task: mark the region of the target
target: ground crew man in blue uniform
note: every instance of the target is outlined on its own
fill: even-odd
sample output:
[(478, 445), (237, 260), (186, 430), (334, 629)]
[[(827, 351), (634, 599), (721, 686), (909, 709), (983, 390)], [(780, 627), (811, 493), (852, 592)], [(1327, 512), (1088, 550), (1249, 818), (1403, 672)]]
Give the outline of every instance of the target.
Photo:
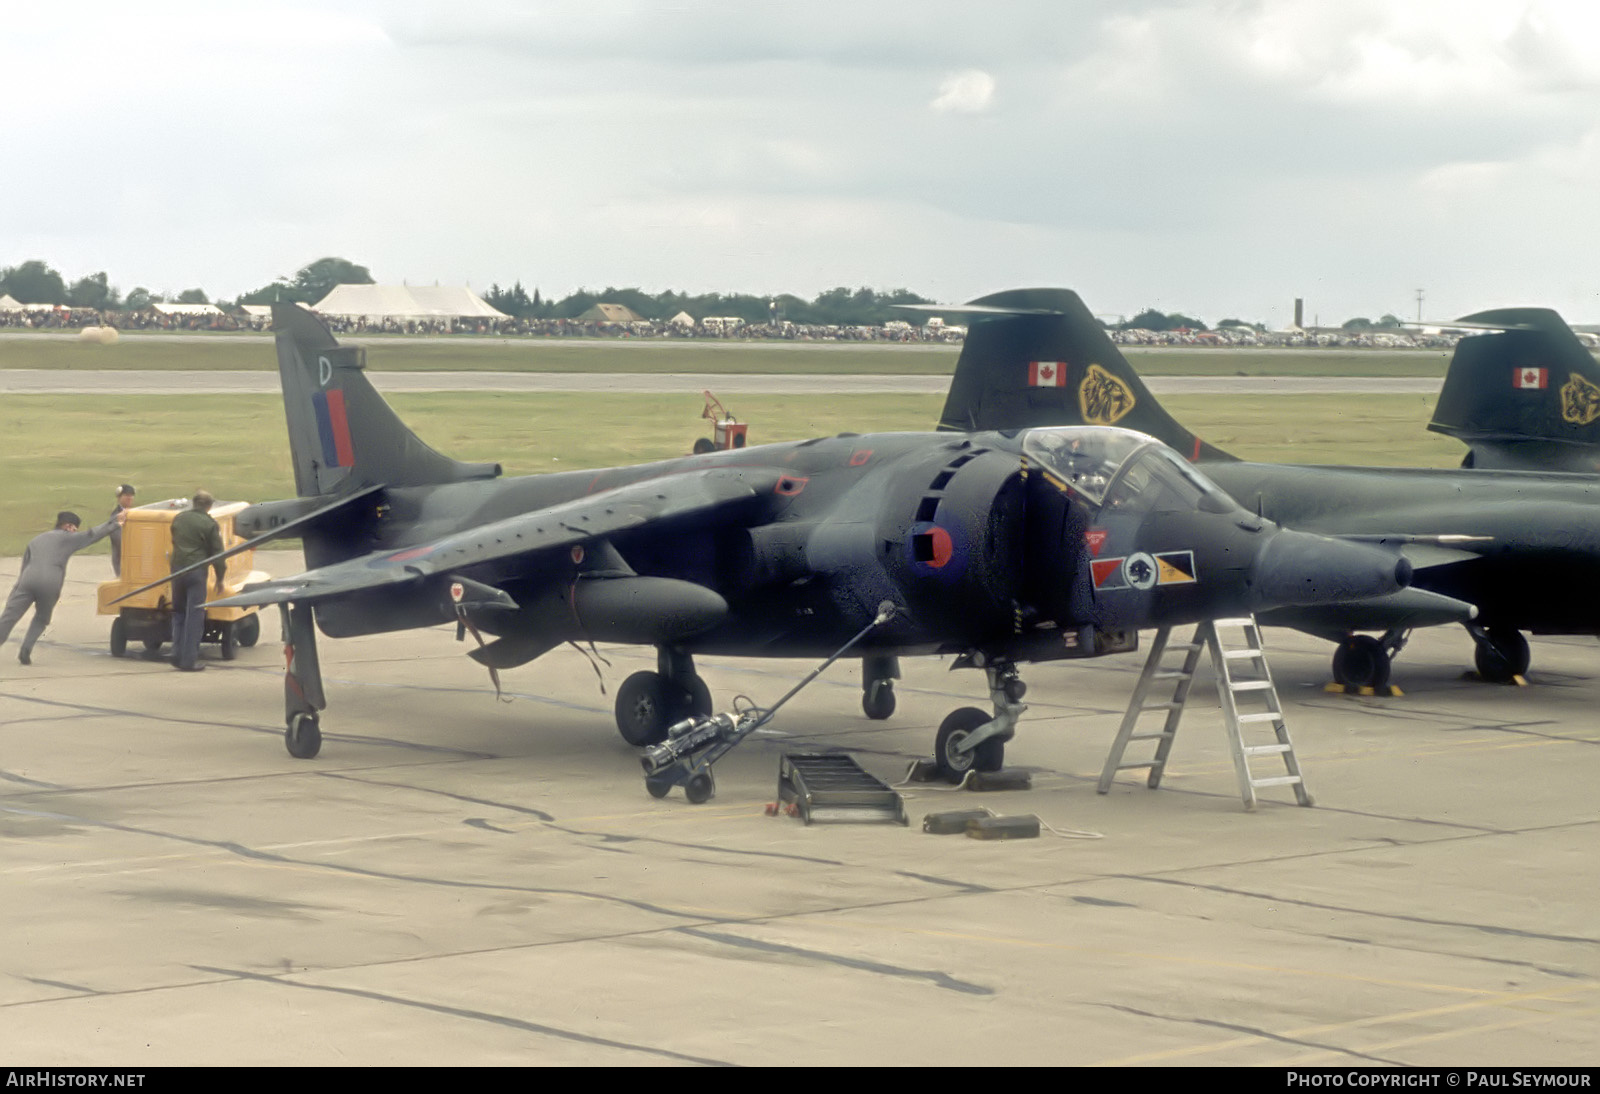
[(60, 511), (54, 529), (37, 536), (26, 547), (19, 576), (0, 614), (0, 643), (4, 642), (31, 605), (34, 615), (21, 643), (19, 663), (30, 666), (32, 651), (37, 640), (51, 622), (53, 611), (64, 586), (67, 562), (74, 553), (108, 535), (125, 519), (120, 511), (99, 526), (85, 531), (79, 531), (80, 519), (76, 512)]
[[(173, 663), (177, 670), (189, 672), (201, 671), (206, 667), (199, 663), (199, 648), (205, 627), (204, 603), (207, 598), (207, 570), (214, 570), (219, 588), (224, 580), (226, 562), (220, 558), (210, 567), (200, 568), (172, 580), (173, 611), (172, 620)], [(177, 515), (171, 525), (170, 569), (173, 573), (222, 552), (223, 545), (219, 526), (209, 513), (214, 500), (210, 493), (202, 489), (196, 491), (191, 500), (191, 508)]]

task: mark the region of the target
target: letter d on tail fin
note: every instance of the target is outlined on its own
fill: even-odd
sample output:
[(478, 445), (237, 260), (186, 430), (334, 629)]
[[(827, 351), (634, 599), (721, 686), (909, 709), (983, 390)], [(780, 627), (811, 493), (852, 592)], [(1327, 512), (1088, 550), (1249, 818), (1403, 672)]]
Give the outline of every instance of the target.
[(938, 428), (963, 431), (1067, 425), (1114, 425), (1151, 434), (1192, 460), (1219, 460), (1232, 458), (1188, 432), (1159, 405), (1076, 293), (1061, 288), (1008, 290), (953, 307), (920, 305), (919, 310), (968, 315), (970, 324)]
[(365, 376), (365, 349), (340, 346), (317, 315), (296, 305), (276, 305), (272, 311), (281, 383), (298, 495), (306, 497), (348, 492), (374, 485), (407, 486), (438, 484), (499, 475), (500, 465), (464, 463), (441, 455), (422, 441), (403, 423)]
[(1556, 312), (1542, 308), (1507, 308), (1475, 313), (1458, 321), (1462, 326), (1490, 328), (1498, 332), (1462, 338), (1454, 352), (1429, 429), (1460, 439), (1470, 448), (1463, 465), (1477, 468), (1593, 472), (1600, 469), (1600, 370), (1593, 356)]

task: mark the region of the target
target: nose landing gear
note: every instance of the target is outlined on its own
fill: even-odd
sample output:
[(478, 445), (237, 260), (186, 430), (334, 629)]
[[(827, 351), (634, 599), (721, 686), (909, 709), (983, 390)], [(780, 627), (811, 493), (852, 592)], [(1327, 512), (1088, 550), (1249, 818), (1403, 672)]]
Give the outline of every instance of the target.
[(1475, 642), (1475, 668), (1484, 680), (1496, 683), (1506, 683), (1527, 673), (1531, 660), (1531, 654), (1527, 640), (1517, 629), (1508, 627), (1485, 627), (1475, 624), (1467, 624), (1466, 628)]
[(936, 735), (934, 753), (938, 773), (951, 784), (959, 784), (970, 771), (993, 772), (1004, 767), (1004, 744), (1014, 736), (1020, 715), (1029, 708), (1022, 700), (1027, 690), (1014, 662), (1006, 660), (987, 660), (981, 652), (963, 656), (954, 667), (983, 667), (988, 679), (993, 715), (975, 707), (958, 708), (945, 718)]
[(1380, 638), (1356, 634), (1350, 635), (1337, 646), (1333, 657), (1332, 670), (1335, 682), (1344, 687), (1369, 688), (1380, 691), (1389, 685), (1393, 657), (1406, 645), (1409, 632), (1399, 629), (1391, 629)]

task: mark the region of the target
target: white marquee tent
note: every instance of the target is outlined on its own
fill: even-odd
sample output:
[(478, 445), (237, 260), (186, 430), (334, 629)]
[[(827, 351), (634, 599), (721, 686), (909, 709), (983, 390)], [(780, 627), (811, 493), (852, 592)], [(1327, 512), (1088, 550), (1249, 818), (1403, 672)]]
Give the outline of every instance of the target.
[(341, 284), (311, 308), (319, 314), (353, 318), (429, 319), (506, 319), (505, 314), (495, 309), (466, 287), (440, 286), (410, 286)]

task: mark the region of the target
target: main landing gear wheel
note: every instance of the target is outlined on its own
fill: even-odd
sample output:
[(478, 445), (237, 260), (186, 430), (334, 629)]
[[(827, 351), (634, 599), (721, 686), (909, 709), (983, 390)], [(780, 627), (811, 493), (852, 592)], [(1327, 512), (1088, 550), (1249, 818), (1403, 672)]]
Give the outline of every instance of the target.
[(1487, 629), (1483, 638), (1476, 641), (1475, 665), (1479, 675), (1489, 682), (1508, 683), (1513, 677), (1527, 673), (1531, 660), (1531, 654), (1527, 640), (1517, 629), (1497, 627)]
[(113, 657), (120, 658), (125, 656), (127, 643), (126, 622), (120, 615), (111, 623), (109, 643), (110, 652)]
[(955, 710), (943, 720), (936, 735), (935, 758), (940, 775), (953, 784), (959, 784), (970, 770), (997, 771), (1003, 766), (1004, 742), (996, 738), (989, 738), (970, 751), (962, 751), (957, 747), (978, 728), (992, 720), (992, 715), (980, 709), (969, 707)]
[(715, 786), (713, 777), (709, 771), (704, 771), (691, 776), (684, 784), (685, 797), (692, 804), (702, 804), (710, 800), (715, 795)]
[(876, 680), (870, 682), (863, 690), (862, 705), (863, 711), (868, 718), (874, 720), (885, 720), (893, 714), (896, 708), (896, 699), (892, 680)]
[(303, 713), (292, 716), (288, 724), (285, 737), (286, 748), (291, 755), (299, 759), (312, 759), (319, 753), (322, 741), (318, 717), (313, 713), (307, 714)]
[(700, 676), (693, 677), (686, 691), (658, 672), (641, 671), (630, 675), (618, 690), (615, 711), (619, 733), (628, 744), (640, 748), (665, 741), (669, 726), (691, 714), (706, 715), (712, 713), (712, 701), (708, 687)]
[(1333, 674), (1336, 682), (1344, 686), (1382, 688), (1388, 686), (1391, 670), (1391, 661), (1382, 643), (1377, 639), (1367, 635), (1351, 635), (1337, 646), (1333, 660)]

